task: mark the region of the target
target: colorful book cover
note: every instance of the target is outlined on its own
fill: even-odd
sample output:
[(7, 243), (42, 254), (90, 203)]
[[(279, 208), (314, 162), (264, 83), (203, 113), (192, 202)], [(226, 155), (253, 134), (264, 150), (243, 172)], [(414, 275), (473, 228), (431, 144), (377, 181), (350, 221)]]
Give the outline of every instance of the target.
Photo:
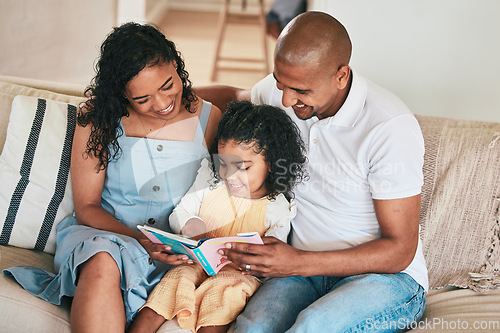
[(203, 239), (197, 241), (185, 236), (170, 233), (146, 225), (142, 226), (138, 226), (139, 230), (145, 234), (153, 243), (162, 243), (171, 246), (171, 251), (178, 254), (185, 254), (191, 259), (199, 263), (204, 268), (208, 275), (214, 275), (224, 266), (231, 262), (219, 254), (218, 250), (225, 247), (224, 243), (231, 242), (241, 242), (255, 244), (263, 244), (261, 237), (257, 232), (241, 233), (234, 237), (226, 237)]

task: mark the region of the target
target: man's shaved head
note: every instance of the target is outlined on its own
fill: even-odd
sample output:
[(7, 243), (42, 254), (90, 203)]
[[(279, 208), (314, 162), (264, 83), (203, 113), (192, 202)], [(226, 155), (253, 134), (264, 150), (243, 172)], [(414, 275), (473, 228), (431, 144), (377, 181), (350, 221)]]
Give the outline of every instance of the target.
[(349, 36), (344, 26), (334, 18), (328, 14), (321, 12), (310, 11), (302, 14), (293, 19), (284, 29), (277, 40), (275, 51), (275, 60), (293, 66), (306, 66), (310, 68), (317, 68), (323, 72), (327, 72), (334, 73), (341, 67), (349, 64), (352, 48)]

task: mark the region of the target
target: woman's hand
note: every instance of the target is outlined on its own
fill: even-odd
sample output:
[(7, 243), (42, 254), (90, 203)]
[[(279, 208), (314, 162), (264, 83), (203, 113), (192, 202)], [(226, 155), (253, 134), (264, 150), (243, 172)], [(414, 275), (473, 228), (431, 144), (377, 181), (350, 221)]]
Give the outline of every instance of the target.
[(143, 235), (137, 239), (141, 245), (145, 248), (149, 255), (151, 259), (157, 260), (165, 263), (171, 265), (179, 265), (187, 263), (192, 264), (193, 260), (189, 259), (189, 257), (183, 254), (175, 254), (171, 251), (171, 247), (167, 245), (154, 243), (145, 236)]
[(303, 252), (281, 241), (274, 237), (263, 237), (264, 245), (251, 244), (245, 243), (226, 243), (226, 249), (219, 250), (230, 260), (234, 263), (239, 266), (243, 274), (249, 274), (261, 277), (283, 277), (300, 275), (300, 265), (304, 263), (300, 257)]

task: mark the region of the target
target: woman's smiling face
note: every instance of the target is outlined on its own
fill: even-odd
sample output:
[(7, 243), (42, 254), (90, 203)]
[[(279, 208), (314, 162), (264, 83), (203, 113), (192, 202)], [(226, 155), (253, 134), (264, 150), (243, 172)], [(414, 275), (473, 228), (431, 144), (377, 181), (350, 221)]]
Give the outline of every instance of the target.
[(178, 74), (173, 62), (168, 63), (161, 63), (151, 66), (147, 66), (143, 69), (131, 80), (126, 85), (125, 95), (130, 103), (131, 107), (141, 115), (159, 118), (166, 120), (174, 119), (181, 111), (182, 107), (182, 96), (183, 88), (181, 79)]
[(246, 144), (237, 142), (231, 139), (227, 141), (218, 143), (218, 153), (219, 173), (231, 194), (237, 197), (241, 197), (253, 199), (261, 198), (269, 194), (265, 181), (269, 171), (269, 167), (262, 152), (257, 152), (253, 143)]

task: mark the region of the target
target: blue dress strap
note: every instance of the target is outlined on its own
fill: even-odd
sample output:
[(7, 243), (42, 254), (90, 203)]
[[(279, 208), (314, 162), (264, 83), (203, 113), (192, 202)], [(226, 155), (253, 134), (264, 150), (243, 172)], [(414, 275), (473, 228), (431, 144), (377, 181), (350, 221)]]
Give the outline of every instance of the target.
[(206, 101), (203, 100), (202, 108), (200, 113), (199, 120), (199, 124), (196, 132), (194, 141), (197, 142), (203, 142), (207, 124), (208, 124), (208, 120), (211, 112), (212, 105), (210, 102)]

